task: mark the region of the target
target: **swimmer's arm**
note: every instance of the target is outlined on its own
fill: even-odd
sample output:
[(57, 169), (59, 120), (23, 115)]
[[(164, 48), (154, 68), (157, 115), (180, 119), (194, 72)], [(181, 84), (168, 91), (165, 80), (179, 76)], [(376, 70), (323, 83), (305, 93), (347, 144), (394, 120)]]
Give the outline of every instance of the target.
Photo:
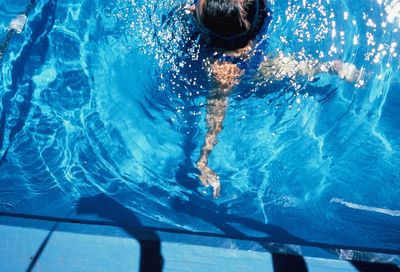
[(237, 65), (227, 62), (217, 62), (212, 63), (209, 70), (214, 82), (214, 87), (207, 98), (206, 114), (207, 130), (205, 137), (205, 141), (201, 149), (199, 160), (197, 162), (197, 166), (200, 172), (199, 178), (204, 186), (213, 186), (213, 196), (218, 197), (220, 193), (220, 185), (218, 176), (208, 165), (208, 158), (217, 142), (217, 135), (221, 132), (223, 127), (222, 125), (225, 117), (228, 104), (228, 97), (233, 87), (238, 83), (239, 79), (243, 72)]
[(359, 82), (363, 76), (363, 70), (358, 70), (354, 64), (349, 63), (345, 63), (339, 60), (337, 60), (326, 62), (320, 62), (316, 60), (307, 60), (299, 61), (283, 55), (280, 55), (272, 59), (266, 59), (260, 64), (259, 70), (264, 77), (280, 80), (284, 78), (293, 78), (297, 76), (305, 76), (312, 78), (318, 74), (323, 73), (337, 74), (340, 78), (350, 82)]

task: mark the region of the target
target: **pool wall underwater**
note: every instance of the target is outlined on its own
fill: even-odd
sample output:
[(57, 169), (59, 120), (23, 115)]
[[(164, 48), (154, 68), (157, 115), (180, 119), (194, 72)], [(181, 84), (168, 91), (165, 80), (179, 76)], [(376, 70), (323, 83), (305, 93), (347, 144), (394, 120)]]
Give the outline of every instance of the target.
[[(224, 127), (210, 161), (222, 179), (222, 196), (216, 200), (200, 185), (195, 165), (206, 130), (205, 109), (208, 82), (196, 66), (200, 55), (198, 45), (188, 46), (182, 36), (190, 36), (190, 19), (185, 21), (179, 12), (184, 2), (123, 0), (112, 3), (100, 0), (46, 1), (0, 1), (1, 76), (0, 166), (0, 271), (269, 271), (399, 271), (400, 261), (400, 137), (398, 48), (400, 13), (400, 1), (370, 1), (356, 4), (350, 1), (268, 1), (274, 15), (259, 46), (263, 52), (282, 48), (299, 52), (298, 58), (317, 57), (322, 61), (342, 59), (366, 70), (365, 86), (344, 82), (336, 76), (323, 75), (314, 80), (290, 80), (277, 83), (245, 81), (232, 95)], [(10, 22), (23, 12), (28, 16), (20, 34), (17, 26), (10, 30)]]

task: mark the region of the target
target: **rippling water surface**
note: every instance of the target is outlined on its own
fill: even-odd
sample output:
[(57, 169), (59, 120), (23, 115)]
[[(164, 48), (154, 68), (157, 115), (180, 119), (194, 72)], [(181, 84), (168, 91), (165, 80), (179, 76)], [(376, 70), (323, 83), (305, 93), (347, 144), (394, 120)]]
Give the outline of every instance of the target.
[[(208, 164), (219, 174), (222, 184), (222, 197), (214, 200), (208, 191), (200, 186), (195, 166), (206, 131), (205, 106), (210, 83), (203, 68), (202, 46), (195, 41), (193, 20), (183, 10), (184, 1), (161, 0), (157, 1), (126, 0), (114, 1), (90, 0), (51, 1), (38, 2), (30, 15), (24, 32), (15, 36), (1, 66), (0, 103), (0, 211), (57, 216), (67, 216), (81, 197), (104, 193), (154, 224), (197, 231), (225, 233), (233, 230), (249, 235), (272, 235), (258, 225), (277, 226), (286, 236), (312, 242), (396, 249), (400, 249), (400, 188), (400, 79), (398, 66), (400, 50), (400, 0), (346, 1), (268, 1), (273, 14), (271, 22), (257, 41), (259, 50), (272, 57), (280, 52), (300, 59), (339, 60), (352, 63), (366, 71), (363, 85), (345, 82), (335, 75), (321, 75), (310, 81), (305, 78), (277, 81), (262, 79), (250, 73), (233, 92), (222, 132)], [(27, 1), (0, 1), (0, 35), (4, 39), (10, 19), (24, 10)]]

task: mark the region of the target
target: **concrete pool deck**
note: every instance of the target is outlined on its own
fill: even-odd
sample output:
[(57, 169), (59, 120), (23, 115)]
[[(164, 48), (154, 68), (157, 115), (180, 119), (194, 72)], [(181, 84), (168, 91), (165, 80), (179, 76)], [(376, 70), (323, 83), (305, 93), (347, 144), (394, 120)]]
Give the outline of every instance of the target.
[[(59, 221), (46, 218), (39, 219), (29, 218), (20, 215), (16, 216), (1, 214), (0, 222), (0, 271), (4, 272), (13, 271), (219, 271), (370, 271), (399, 271), (399, 255), (376, 253), (376, 256), (383, 257), (391, 264), (370, 263), (343, 259), (361, 256), (360, 252), (336, 249), (336, 255), (332, 250), (302, 247), (303, 256), (298, 256), (287, 254), (276, 254), (283, 248), (296, 248), (296, 245), (283, 245), (269, 243), (265, 246), (265, 250), (260, 250), (259, 241), (239, 241), (231, 238), (197, 236), (193, 234), (187, 234), (167, 232), (156, 230), (150, 234), (145, 230), (136, 229), (128, 233), (126, 228), (109, 225), (97, 225), (91, 222)], [(162, 255), (163, 265), (159, 263)], [(154, 233), (159, 241), (154, 240)]]

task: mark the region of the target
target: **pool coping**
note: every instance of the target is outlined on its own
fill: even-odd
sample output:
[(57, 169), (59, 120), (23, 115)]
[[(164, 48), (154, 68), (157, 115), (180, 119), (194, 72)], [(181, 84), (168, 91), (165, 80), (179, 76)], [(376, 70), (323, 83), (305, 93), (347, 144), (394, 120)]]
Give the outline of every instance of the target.
[(351, 262), (360, 262), (386, 264), (394, 265), (400, 268), (400, 250), (379, 250), (368, 248), (361, 249), (359, 248), (330, 246), (311, 242), (307, 245), (293, 244), (288, 244), (266, 238), (248, 237), (233, 237), (229, 235), (181, 230), (158, 227), (152, 227), (136, 226), (119, 224), (114, 222), (97, 220), (72, 218), (54, 217), (35, 215), (0, 212), (0, 226), (19, 227), (31, 229), (41, 229), (49, 232), (49, 236), (53, 231), (89, 235), (115, 237), (134, 239), (138, 241), (155, 241), (198, 246), (203, 246), (215, 248), (231, 249), (258, 252), (264, 252), (272, 254), (281, 254), (329, 260), (336, 260)]

